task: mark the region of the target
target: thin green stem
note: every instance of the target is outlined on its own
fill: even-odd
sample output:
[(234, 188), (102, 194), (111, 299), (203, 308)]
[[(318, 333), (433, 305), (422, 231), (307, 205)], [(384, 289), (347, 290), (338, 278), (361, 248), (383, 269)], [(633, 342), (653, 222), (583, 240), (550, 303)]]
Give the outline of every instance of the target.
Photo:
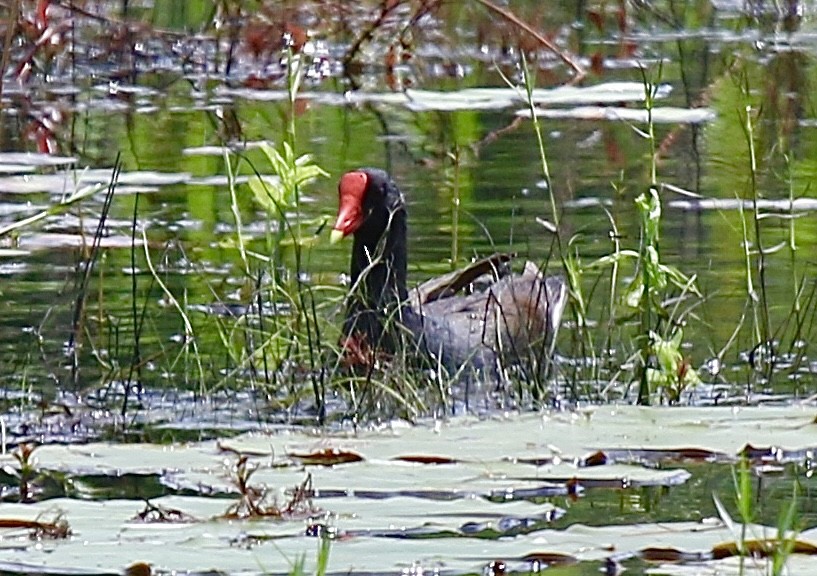
[(250, 268), (246, 250), (242, 228), (242, 220), (238, 203), (235, 182), (235, 173), (232, 164), (230, 151), (225, 147), (223, 151), (224, 162), (227, 170), (228, 185), (230, 193), (231, 205), (231, 209), (235, 222), (239, 254), (243, 265), (245, 274), (250, 276)]
[(754, 141), (754, 126), (752, 121), (751, 106), (747, 106), (746, 110), (745, 127), (747, 141), (749, 146), (750, 160), (750, 190), (752, 199), (753, 211), (754, 238), (757, 254), (758, 283), (760, 292), (759, 297), (761, 309), (761, 319), (759, 328), (760, 334), (758, 342), (767, 342), (770, 338), (770, 322), (767, 298), (766, 283), (766, 263), (761, 226), (761, 215), (758, 208), (758, 200), (759, 194), (757, 178), (758, 170), (756, 151)]

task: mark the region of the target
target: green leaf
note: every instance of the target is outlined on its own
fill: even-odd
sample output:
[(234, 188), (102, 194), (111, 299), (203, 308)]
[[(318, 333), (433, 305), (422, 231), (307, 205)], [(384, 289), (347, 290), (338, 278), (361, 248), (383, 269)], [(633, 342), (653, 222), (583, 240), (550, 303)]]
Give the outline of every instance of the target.
[(682, 355), (679, 350), (680, 340), (682, 333), (679, 329), (676, 334), (679, 338), (674, 338), (668, 341), (663, 339), (657, 334), (651, 331), (650, 336), (653, 350), (662, 372), (668, 375), (672, 375), (677, 374), (680, 363), (683, 359)]
[(253, 176), (248, 179), (248, 184), (256, 201), (271, 214), (278, 215), (282, 213), (290, 204), (289, 200), (286, 196), (286, 190), (281, 184), (280, 179), (276, 179), (264, 176)]
[(637, 259), (639, 255), (637, 251), (631, 250), (620, 250), (618, 252), (601, 257), (589, 264), (588, 268), (604, 267), (621, 262), (626, 259)]
[(296, 165), (294, 179), (294, 183), (299, 186), (310, 182), (320, 177), (327, 177), (330, 175), (318, 166), (312, 163), (309, 155), (303, 155), (296, 161)]
[(305, 154), (296, 158), (294, 151), (289, 143), (283, 142), (280, 150), (267, 143), (262, 144), (261, 149), (266, 156), (277, 179), (266, 176), (255, 176), (250, 178), (248, 183), (257, 202), (263, 206), (270, 214), (279, 215), (287, 208), (291, 207), (296, 201), (298, 189), (320, 177), (329, 177), (328, 173), (312, 162), (312, 156)]
[(640, 304), (643, 297), (644, 289), (643, 283), (639, 282), (637, 284), (633, 285), (629, 291), (625, 295), (624, 302), (625, 300), (626, 305), (632, 308), (638, 308)]
[(306, 236), (300, 236), (294, 239), (291, 237), (287, 237), (283, 238), (280, 242), (282, 246), (291, 246), (296, 244), (302, 247), (313, 247), (317, 245), (320, 241), (320, 237), (316, 235), (310, 235)]
[(653, 246), (658, 242), (659, 236), (659, 228), (661, 216), (661, 208), (660, 199), (656, 190), (652, 187), (647, 194), (642, 194), (637, 197), (635, 202), (642, 216), (644, 231), (644, 240), (648, 245)]

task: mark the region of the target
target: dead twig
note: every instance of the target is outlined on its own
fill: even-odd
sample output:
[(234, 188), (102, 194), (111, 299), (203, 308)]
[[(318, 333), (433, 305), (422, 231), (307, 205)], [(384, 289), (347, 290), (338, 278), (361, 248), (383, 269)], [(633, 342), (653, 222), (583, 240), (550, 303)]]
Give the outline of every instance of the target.
[(572, 56), (557, 46), (552, 42), (533, 29), (530, 25), (520, 19), (511, 12), (494, 4), (488, 0), (474, 0), (478, 3), (501, 16), (516, 26), (528, 33), (549, 50), (555, 54), (564, 62), (573, 69), (577, 76), (573, 81), (577, 82), (586, 76), (586, 72), (582, 66), (574, 60)]
[(486, 145), (492, 143), (508, 133), (515, 131), (524, 123), (525, 119), (521, 116), (515, 116), (513, 120), (507, 125), (491, 131), (480, 140), (474, 143), (471, 147), (475, 154), (479, 154), (480, 150)]
[(13, 530), (20, 529), (28, 531), (30, 540), (57, 539), (67, 539), (72, 533), (69, 524), (62, 516), (58, 516), (56, 520), (52, 522), (45, 522), (37, 520), (29, 520), (13, 518), (0, 518), (0, 529)]

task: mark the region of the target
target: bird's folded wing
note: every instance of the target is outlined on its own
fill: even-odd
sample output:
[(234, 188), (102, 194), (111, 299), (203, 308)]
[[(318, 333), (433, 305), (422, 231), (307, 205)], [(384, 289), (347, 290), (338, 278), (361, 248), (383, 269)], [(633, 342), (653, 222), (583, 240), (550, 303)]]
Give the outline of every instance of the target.
[(461, 291), (482, 275), (489, 274), (495, 279), (500, 278), (509, 272), (508, 264), (516, 255), (512, 253), (497, 253), (474, 262), (463, 268), (431, 279), (414, 288), (409, 294), (409, 301), (412, 308), (417, 309), (432, 302), (449, 297)]

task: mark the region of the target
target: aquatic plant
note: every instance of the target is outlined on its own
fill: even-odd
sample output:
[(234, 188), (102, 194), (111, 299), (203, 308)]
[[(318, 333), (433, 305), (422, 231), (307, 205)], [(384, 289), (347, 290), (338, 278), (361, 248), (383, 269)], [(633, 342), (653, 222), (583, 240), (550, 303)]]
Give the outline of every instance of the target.
[[(714, 552), (715, 557), (739, 556), (739, 574), (745, 574), (747, 558), (757, 562), (761, 559), (765, 560), (766, 570), (775, 576), (787, 573), (786, 562), (795, 550), (813, 550), (811, 546), (801, 543), (798, 539), (800, 531), (798, 509), (798, 495), (797, 480), (794, 481), (791, 498), (783, 504), (778, 512), (777, 535), (771, 538), (765, 534), (755, 534), (756, 526), (754, 525), (761, 513), (762, 503), (759, 493), (753, 487), (755, 476), (753, 469), (754, 463), (745, 451), (741, 456), (736, 467), (732, 467), (732, 472), (735, 506), (741, 522), (737, 525), (716, 493), (712, 496), (721, 521), (729, 528), (735, 538), (734, 542), (719, 545)], [(762, 477), (757, 477), (758, 482), (762, 481)]]

